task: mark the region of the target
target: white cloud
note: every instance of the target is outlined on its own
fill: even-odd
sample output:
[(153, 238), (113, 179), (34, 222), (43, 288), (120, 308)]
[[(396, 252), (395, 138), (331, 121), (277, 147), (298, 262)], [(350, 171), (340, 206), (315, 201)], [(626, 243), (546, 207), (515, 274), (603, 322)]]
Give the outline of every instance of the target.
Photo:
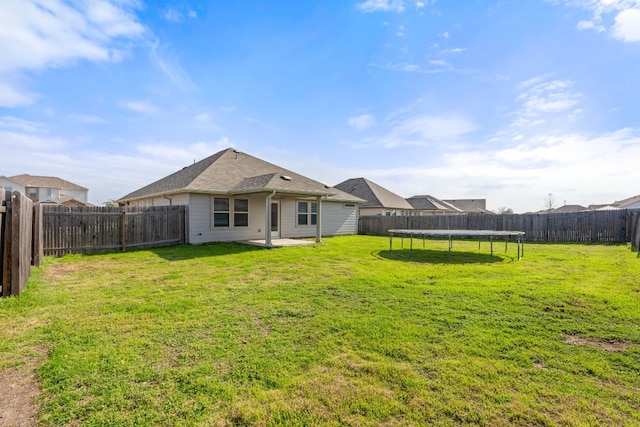
[(627, 9), (618, 14), (615, 19), (615, 24), (613, 27), (613, 33), (615, 37), (626, 42), (640, 42), (640, 10), (636, 9)]
[(413, 160), (400, 167), (352, 170), (352, 176), (364, 176), (396, 193), (406, 197), (416, 194), (431, 194), (439, 198), (486, 198), (489, 210), (503, 205), (512, 208), (518, 213), (543, 209), (544, 198), (551, 192), (560, 200), (565, 200), (570, 204), (587, 205), (597, 203), (604, 203), (638, 194), (637, 184), (640, 180), (640, 170), (634, 165), (640, 154), (640, 131), (636, 129), (622, 129), (614, 132), (597, 135), (574, 133), (552, 135), (544, 134), (521, 138), (515, 147), (491, 150), (448, 150), (445, 154), (433, 153), (425, 163)]
[(598, 32), (602, 32), (606, 31), (605, 27), (599, 24), (597, 24), (593, 21), (579, 21), (576, 27), (579, 30), (594, 30)]
[(118, 47), (121, 41), (140, 37), (145, 30), (133, 13), (134, 2), (99, 0), (79, 2), (64, 2), (60, 0), (2, 0), (0, 4), (0, 71), (0, 79), (4, 80), (0, 88), (0, 105), (11, 107), (31, 104), (37, 96), (8, 83), (9, 76), (15, 77), (27, 70), (38, 70), (69, 66), (78, 60), (101, 61), (116, 61), (122, 59), (122, 50)]
[(364, 114), (356, 117), (349, 118), (348, 123), (350, 126), (357, 130), (365, 130), (370, 128), (375, 125), (375, 116), (368, 114)]
[[(582, 30), (594, 30), (600, 32), (610, 31), (614, 37), (625, 42), (640, 42), (640, 0), (584, 0), (580, 1), (572, 0), (563, 0), (566, 5), (582, 7), (592, 13), (592, 18), (588, 20), (582, 20), (578, 22), (577, 29)], [(607, 29), (607, 24), (611, 15), (615, 15), (614, 24)]]
[(405, 8), (403, 0), (368, 0), (357, 4), (356, 7), (361, 10), (365, 12), (384, 11), (399, 12), (403, 12)]
[(56, 0), (6, 0), (0, 3), (0, 55), (3, 59), (0, 63), (0, 72), (65, 66), (78, 59), (105, 61), (111, 59), (111, 49), (117, 38), (133, 38), (141, 36), (145, 29), (130, 11), (118, 6), (123, 2), (113, 4), (105, 0), (69, 4)]

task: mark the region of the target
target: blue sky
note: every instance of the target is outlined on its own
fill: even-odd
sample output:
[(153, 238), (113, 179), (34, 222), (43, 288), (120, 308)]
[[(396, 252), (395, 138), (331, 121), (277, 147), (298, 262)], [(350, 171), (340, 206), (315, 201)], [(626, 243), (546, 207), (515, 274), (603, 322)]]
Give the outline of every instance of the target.
[(89, 200), (96, 205), (117, 198), (225, 148), (232, 147), (331, 185), (352, 177), (365, 177), (404, 197), (427, 193), (440, 199), (485, 198), (489, 209), (507, 207), (519, 212), (542, 210), (550, 192), (558, 205), (608, 203), (640, 193), (640, 0), (537, 0), (515, 1), (463, 0), (246, 1), (242, 2), (109, 0), (1, 0), (0, 13), (0, 175), (30, 174), (56, 176), (89, 188)]

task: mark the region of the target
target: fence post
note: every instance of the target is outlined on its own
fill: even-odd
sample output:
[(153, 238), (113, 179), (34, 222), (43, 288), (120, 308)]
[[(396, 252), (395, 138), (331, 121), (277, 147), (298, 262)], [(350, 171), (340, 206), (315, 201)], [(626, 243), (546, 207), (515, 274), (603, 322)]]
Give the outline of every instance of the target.
[(0, 217), (0, 296), (10, 296), (9, 256), (10, 232), (11, 193), (7, 192), (3, 189), (0, 189)]
[(126, 251), (126, 245), (127, 225), (126, 210), (122, 211), (121, 221), (122, 241), (122, 252)]
[(33, 258), (32, 263), (34, 266), (39, 267), (44, 256), (43, 241), (43, 208), (42, 204), (38, 203), (34, 205), (33, 235)]

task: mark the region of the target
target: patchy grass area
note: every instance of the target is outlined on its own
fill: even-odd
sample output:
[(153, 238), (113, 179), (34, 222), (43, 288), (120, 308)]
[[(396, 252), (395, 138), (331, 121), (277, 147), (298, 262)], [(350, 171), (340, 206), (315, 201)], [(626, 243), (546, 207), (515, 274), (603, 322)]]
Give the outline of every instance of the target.
[(34, 269), (25, 294), (0, 301), (0, 373), (36, 372), (41, 392), (37, 402), (42, 425), (217, 425), (221, 426), (366, 425), (640, 425), (640, 260), (624, 246), (527, 244), (524, 260), (516, 261), (516, 246), (494, 245), (494, 263), (489, 262), (488, 243), (454, 241), (452, 262), (448, 261), (446, 240), (415, 244), (410, 258), (408, 248), (389, 251), (388, 238), (355, 236), (326, 239), (324, 245), (267, 250), (236, 244), (215, 244), (46, 260), (42, 268)]

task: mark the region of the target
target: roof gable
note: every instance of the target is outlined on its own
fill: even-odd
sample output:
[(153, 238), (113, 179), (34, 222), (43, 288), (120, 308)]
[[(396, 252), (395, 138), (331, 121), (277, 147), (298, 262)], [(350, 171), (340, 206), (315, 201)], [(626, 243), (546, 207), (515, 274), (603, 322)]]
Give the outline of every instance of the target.
[(463, 212), (463, 210), (458, 208), (452, 204), (438, 199), (432, 196), (428, 195), (416, 195), (406, 200), (412, 205), (413, 208), (420, 210), (432, 210), (436, 211), (459, 212)]
[(362, 205), (363, 208), (373, 208), (377, 207), (393, 209), (399, 209), (412, 210), (413, 208), (404, 198), (365, 178), (354, 178), (344, 181), (334, 187), (366, 201)]
[(39, 176), (34, 176), (27, 174), (22, 174), (14, 176), (8, 178), (25, 187), (52, 188), (71, 190), (77, 190), (84, 191), (89, 190), (86, 188), (57, 177)]
[[(321, 183), (291, 171), (236, 150), (230, 148), (219, 152), (205, 159), (124, 196), (119, 201), (124, 201), (180, 192), (187, 192), (241, 194), (270, 191), (313, 196), (328, 196), (335, 195), (337, 191)], [(359, 201), (351, 197), (351, 201)]]

